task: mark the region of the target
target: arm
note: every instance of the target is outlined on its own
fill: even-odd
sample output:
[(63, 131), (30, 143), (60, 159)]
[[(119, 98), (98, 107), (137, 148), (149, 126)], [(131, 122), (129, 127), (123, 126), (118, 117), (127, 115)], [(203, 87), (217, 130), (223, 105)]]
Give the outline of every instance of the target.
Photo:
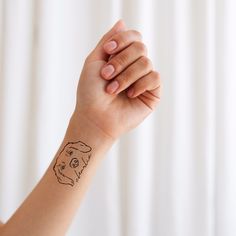
[[(77, 117), (72, 116), (65, 137), (59, 150), (60, 151), (65, 147), (67, 143), (72, 142), (82, 141), (91, 147), (91, 157), (86, 168), (83, 171), (81, 177), (77, 183), (73, 175), (74, 169), (67, 166), (67, 175), (71, 175), (73, 180), (75, 180), (75, 185), (73, 186), (59, 182), (55, 171), (53, 171), (53, 167), (59, 155), (59, 151), (55, 158), (42, 179), (37, 186), (7, 223), (4, 227), (6, 230), (4, 235), (35, 235), (35, 236), (40, 235), (64, 235), (69, 225), (76, 210), (80, 204), (83, 196), (87, 188), (91, 178), (94, 174), (97, 167), (102, 159), (104, 154), (113, 142), (97, 128), (86, 120), (79, 116)], [(76, 157), (80, 160), (80, 153), (75, 153), (75, 159)], [(61, 154), (62, 160), (68, 157), (65, 155)]]
[[(80, 205), (82, 199), (96, 170), (108, 149), (109, 149), (118, 137), (135, 127), (145, 119), (153, 110), (159, 100), (160, 92), (160, 80), (158, 74), (152, 70), (152, 66), (146, 55), (146, 50), (140, 38), (140, 34), (135, 31), (127, 30), (120, 20), (101, 40), (96, 47), (89, 55), (86, 59), (80, 78), (77, 91), (77, 101), (75, 110), (71, 118), (63, 141), (52, 162), (41, 180), (23, 203), (2, 228), (1, 236), (16, 235), (26, 236), (31, 235), (38, 236), (45, 235), (49, 236), (64, 235), (76, 211)], [(112, 76), (107, 75), (112, 65), (114, 69)], [(111, 51), (111, 46), (117, 47)]]

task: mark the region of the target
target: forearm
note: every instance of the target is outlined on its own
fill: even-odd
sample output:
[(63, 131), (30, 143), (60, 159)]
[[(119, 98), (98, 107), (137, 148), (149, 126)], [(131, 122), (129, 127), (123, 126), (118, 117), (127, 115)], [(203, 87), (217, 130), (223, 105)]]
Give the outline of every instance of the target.
[[(31, 235), (48, 235), (46, 236), (64, 235), (73, 217), (81, 202), (82, 198), (85, 193), (89, 183), (105, 153), (111, 146), (113, 142), (108, 136), (92, 123), (80, 116), (72, 116), (64, 139), (54, 159), (41, 180), (32, 192), (16, 212), (5, 225), (3, 235), (18, 235), (20, 231), (20, 236)], [(83, 164), (83, 168), (75, 172), (76, 169), (68, 168), (65, 173), (55, 169), (61, 166), (57, 158), (60, 158), (60, 154), (68, 143), (78, 142), (80, 141), (91, 147), (90, 156)], [(70, 176), (76, 173), (77, 179)], [(67, 182), (67, 179), (74, 183)], [(65, 167), (61, 169), (65, 172)], [(60, 172), (63, 176), (58, 176)], [(64, 164), (65, 160), (61, 159)], [(82, 160), (79, 160), (81, 165)]]
[(2, 231), (3, 225), (3, 224), (0, 220), (0, 236)]

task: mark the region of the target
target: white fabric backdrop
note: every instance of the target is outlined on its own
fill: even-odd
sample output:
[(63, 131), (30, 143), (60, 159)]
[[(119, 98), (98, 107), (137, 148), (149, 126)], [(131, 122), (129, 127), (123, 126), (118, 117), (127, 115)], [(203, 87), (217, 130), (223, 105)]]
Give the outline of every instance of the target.
[(111, 236), (234, 236), (236, 232), (236, 99), (236, 2), (232, 0), (94, 0), (79, 1), (75, 0), (65, 1), (59, 0), (0, 0), (0, 218), (6, 221), (29, 193), (43, 174), (56, 152), (62, 139), (75, 102), (75, 92), (79, 76), (85, 57), (104, 33), (120, 18), (124, 19), (129, 27), (141, 31), (148, 46), (150, 55), (161, 74), (164, 85), (162, 101), (156, 112), (151, 116), (137, 129), (124, 136), (113, 146), (99, 170), (68, 233), (68, 236), (82, 235)]

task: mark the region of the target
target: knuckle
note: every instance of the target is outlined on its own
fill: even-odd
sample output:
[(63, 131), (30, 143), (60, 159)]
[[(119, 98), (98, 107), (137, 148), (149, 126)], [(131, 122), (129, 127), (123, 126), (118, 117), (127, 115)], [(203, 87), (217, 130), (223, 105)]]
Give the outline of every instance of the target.
[(154, 78), (158, 80), (160, 80), (160, 76), (159, 72), (155, 71), (152, 72)]
[(137, 41), (134, 43), (135, 48), (141, 52), (146, 55), (147, 53), (147, 48), (145, 44), (141, 42)]
[(142, 40), (142, 35), (139, 31), (135, 30), (131, 30), (131, 33), (135, 35), (135, 36), (141, 40)]
[(143, 67), (148, 68), (150, 68), (152, 66), (152, 62), (151, 61), (148, 57), (144, 56), (143, 55), (140, 59), (140, 63), (141, 63)]
[(152, 71), (151, 76), (151, 77), (156, 88), (159, 87), (163, 86), (161, 85), (161, 81), (159, 72), (155, 71)]
[(126, 39), (124, 35), (123, 34), (119, 34), (112, 39), (114, 40), (118, 43), (119, 47), (123, 47), (126, 43)]

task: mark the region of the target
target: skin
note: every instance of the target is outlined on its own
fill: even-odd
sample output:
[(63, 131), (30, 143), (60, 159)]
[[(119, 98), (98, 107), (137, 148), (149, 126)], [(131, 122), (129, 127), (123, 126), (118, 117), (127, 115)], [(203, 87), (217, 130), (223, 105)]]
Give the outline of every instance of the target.
[[(26, 236), (30, 235), (39, 236), (43, 235), (52, 236), (65, 234), (75, 214), (81, 203), (89, 184), (105, 154), (120, 136), (139, 125), (154, 109), (160, 100), (161, 86), (160, 76), (153, 68), (151, 61), (148, 59), (146, 46), (143, 44), (141, 34), (134, 30), (128, 30), (123, 21), (119, 20), (111, 30), (104, 35), (95, 48), (88, 56), (85, 61), (80, 77), (77, 90), (77, 103), (68, 125), (64, 139), (52, 162), (46, 171), (43, 177), (30, 194), (9, 220), (5, 224), (0, 226), (0, 235), (4, 236), (17, 235)], [(108, 76), (105, 67), (106, 65), (114, 66), (114, 71), (112, 75)], [(116, 91), (111, 92), (111, 83), (115, 81), (118, 82), (119, 86)], [(116, 49), (110, 50), (109, 47), (117, 45)]]

